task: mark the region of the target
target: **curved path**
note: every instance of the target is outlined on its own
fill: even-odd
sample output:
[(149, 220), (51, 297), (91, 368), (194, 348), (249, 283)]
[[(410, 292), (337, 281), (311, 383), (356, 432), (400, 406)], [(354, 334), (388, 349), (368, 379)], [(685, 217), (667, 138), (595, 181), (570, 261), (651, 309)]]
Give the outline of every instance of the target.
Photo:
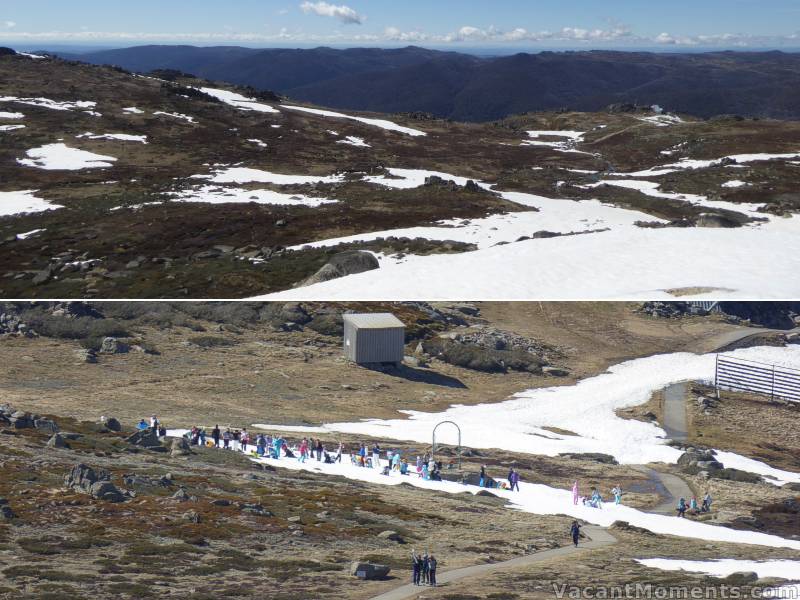
[(641, 465), (632, 466), (633, 469), (645, 474), (652, 479), (658, 480), (661, 485), (662, 501), (648, 512), (667, 515), (675, 515), (678, 499), (682, 497), (688, 500), (695, 494), (685, 481), (676, 475), (659, 471), (649, 467)]
[[(617, 539), (605, 529), (594, 525), (584, 525), (581, 530), (591, 540), (581, 543), (577, 548), (572, 545), (544, 551), (501, 562), (476, 565), (437, 573), (438, 584), (446, 584), (469, 578), (526, 566), (554, 558), (561, 558), (582, 553), (585, 550), (602, 548), (616, 543)], [(371, 598), (371, 600), (404, 600), (415, 597), (430, 588), (407, 584)]]
[(746, 327), (739, 329), (726, 332), (712, 338), (709, 341), (712, 345), (706, 352), (710, 353), (721, 352), (733, 344), (749, 338), (755, 337), (771, 333), (779, 333), (783, 334), (800, 333), (800, 327), (792, 329), (777, 329)]

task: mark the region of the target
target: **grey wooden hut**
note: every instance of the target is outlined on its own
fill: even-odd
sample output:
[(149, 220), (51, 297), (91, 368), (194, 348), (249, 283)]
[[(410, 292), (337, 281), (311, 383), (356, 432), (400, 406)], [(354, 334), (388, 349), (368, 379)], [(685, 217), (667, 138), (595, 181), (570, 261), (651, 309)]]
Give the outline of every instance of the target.
[(398, 318), (389, 313), (365, 313), (363, 314), (344, 314), (344, 351), (346, 358), (358, 364), (393, 363), (397, 365), (402, 363), (404, 356), (405, 334), (405, 326)]

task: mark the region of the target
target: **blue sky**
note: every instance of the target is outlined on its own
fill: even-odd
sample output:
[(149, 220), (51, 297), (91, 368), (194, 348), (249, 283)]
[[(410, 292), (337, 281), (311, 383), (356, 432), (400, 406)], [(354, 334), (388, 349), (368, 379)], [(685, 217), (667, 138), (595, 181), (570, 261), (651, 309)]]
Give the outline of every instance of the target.
[(362, 45), (383, 46), (413, 43), (426, 46), (595, 47), (653, 46), (670, 47), (800, 47), (800, 0), (421, 0), (345, 0), (328, 2), (306, 0), (83, 0), (68, 2), (61, 0), (2, 0), (0, 7), (0, 43), (72, 42), (123, 45), (157, 42), (162, 43), (238, 44), (255, 46), (282, 45)]

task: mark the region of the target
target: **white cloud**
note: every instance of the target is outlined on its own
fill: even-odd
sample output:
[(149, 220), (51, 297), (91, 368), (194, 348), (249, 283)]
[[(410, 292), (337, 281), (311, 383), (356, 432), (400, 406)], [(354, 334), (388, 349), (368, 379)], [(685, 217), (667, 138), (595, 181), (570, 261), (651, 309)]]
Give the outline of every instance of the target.
[(307, 14), (314, 14), (327, 17), (335, 18), (346, 24), (355, 24), (359, 25), (363, 23), (365, 18), (353, 9), (345, 5), (334, 5), (323, 1), (315, 2), (305, 1), (300, 6), (301, 10)]
[(8, 20), (4, 21), (2, 21), (2, 25), (6, 28), (9, 29), (13, 29), (17, 24), (16, 22)]
[[(397, 27), (390, 26), (378, 33), (344, 33), (337, 30), (322, 34), (312, 34), (299, 29), (283, 28), (274, 33), (239, 32), (222, 29), (216, 32), (196, 33), (109, 32), (84, 30), (67, 32), (56, 31), (28, 32), (7, 28), (3, 34), (8, 40), (25, 41), (81, 41), (85, 42), (100, 41), (177, 43), (182, 42), (235, 42), (245, 44), (267, 44), (278, 42), (333, 44), (376, 44), (385, 43), (424, 44), (514, 44), (534, 46), (538, 44), (569, 47), (636, 46), (649, 46), (722, 47), (795, 47), (800, 37), (797, 33), (783, 36), (758, 36), (728, 33), (708, 35), (682, 36), (665, 32), (653, 37), (646, 37), (635, 34), (623, 26), (613, 26), (606, 29), (591, 29), (576, 27), (565, 27), (559, 30), (530, 31), (521, 27), (506, 31), (490, 26), (483, 28), (467, 25), (449, 34), (433, 34), (420, 30), (404, 31)], [(0, 29), (8, 23), (0, 20)]]
[(485, 29), (472, 26), (463, 26), (456, 32), (438, 38), (439, 41), (448, 42), (532, 42), (555, 41), (598, 41), (605, 42), (619, 40), (633, 37), (629, 29), (620, 26), (609, 29), (588, 29), (572, 27), (566, 27), (556, 31), (529, 31), (523, 28), (517, 28), (510, 31), (502, 31), (492, 27)]

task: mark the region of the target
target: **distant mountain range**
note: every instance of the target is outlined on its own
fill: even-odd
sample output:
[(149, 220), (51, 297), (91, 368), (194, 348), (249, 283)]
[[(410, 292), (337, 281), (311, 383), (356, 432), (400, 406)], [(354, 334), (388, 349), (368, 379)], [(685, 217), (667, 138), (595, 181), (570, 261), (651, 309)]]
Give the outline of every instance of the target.
[(716, 52), (697, 54), (667, 54), (608, 51), (522, 53), (510, 56), (488, 57), (410, 47), (399, 49), (252, 49), (235, 47), (144, 46), (79, 54), (59, 54), (65, 58), (97, 64), (113, 64), (139, 73), (160, 69), (176, 69), (205, 78), (279, 92), (295, 99), (335, 108), (393, 113), (419, 111), (460, 121), (488, 121), (523, 112), (566, 108), (594, 112), (614, 103), (659, 104), (668, 110), (703, 117), (727, 114), (800, 120), (800, 54), (777, 52)]

